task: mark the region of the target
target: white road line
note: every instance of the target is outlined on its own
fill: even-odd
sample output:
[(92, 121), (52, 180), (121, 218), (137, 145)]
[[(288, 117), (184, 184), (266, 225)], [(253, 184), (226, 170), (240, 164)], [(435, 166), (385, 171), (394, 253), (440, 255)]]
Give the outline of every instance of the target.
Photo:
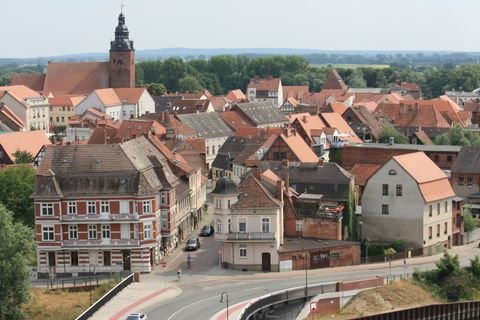
[(245, 289), (242, 291), (252, 291), (261, 289), (265, 289), (262, 287), (255, 287), (253, 288)]
[(169, 320), (173, 319), (174, 316), (180, 312), (192, 306), (202, 302), (216, 298), (218, 298), (218, 295), (216, 295), (214, 296), (200, 300), (185, 306), (178, 310), (170, 316), (167, 320)]

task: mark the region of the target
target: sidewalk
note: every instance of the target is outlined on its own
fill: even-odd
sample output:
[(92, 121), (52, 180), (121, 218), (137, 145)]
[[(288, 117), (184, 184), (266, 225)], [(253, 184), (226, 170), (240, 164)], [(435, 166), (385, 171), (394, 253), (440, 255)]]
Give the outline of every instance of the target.
[[(214, 272), (210, 275), (195, 275), (183, 276), (181, 283), (178, 282), (174, 270), (166, 273), (165, 279), (159, 276), (162, 270), (158, 265), (153, 273), (149, 274), (143, 274), (140, 276), (141, 282), (132, 284), (126, 288), (103, 307), (90, 319), (97, 320), (120, 320), (128, 314), (145, 309), (163, 300), (175, 297), (182, 293), (182, 286), (186, 284), (196, 283), (224, 281), (228, 279), (232, 281), (241, 281), (255, 279), (285, 279), (286, 273), (282, 272), (270, 273), (238, 272), (230, 270), (218, 269), (219, 273)], [(387, 270), (389, 262), (374, 263), (374, 264), (329, 268), (327, 273), (344, 273), (355, 270)], [(464, 256), (480, 253), (476, 242), (459, 247), (454, 247), (447, 251), (454, 255)], [(442, 257), (442, 253), (437, 255), (424, 257), (415, 257), (406, 259), (406, 265), (410, 267), (427, 263), (435, 263)], [(234, 319), (238, 316), (243, 307), (250, 301), (247, 300), (229, 307), (229, 318)], [(227, 319), (226, 305), (224, 309), (211, 318), (217, 320), (222, 320)], [(167, 259), (168, 263), (175, 260), (182, 252), (181, 245)], [(310, 275), (318, 275), (325, 274), (326, 269), (313, 269), (308, 271)], [(404, 260), (395, 260), (391, 262), (392, 268), (404, 267)], [(303, 270), (288, 272), (288, 276), (292, 277), (303, 275)], [(202, 222), (206, 221), (210, 215), (208, 213)], [(465, 264), (468, 262), (468, 258), (463, 258)]]

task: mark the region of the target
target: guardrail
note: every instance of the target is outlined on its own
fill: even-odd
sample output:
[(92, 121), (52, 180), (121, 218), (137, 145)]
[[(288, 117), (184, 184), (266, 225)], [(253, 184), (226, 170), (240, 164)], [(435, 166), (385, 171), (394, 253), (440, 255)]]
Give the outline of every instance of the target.
[(85, 287), (98, 286), (102, 282), (108, 280), (121, 279), (122, 275), (121, 273), (112, 273), (114, 274), (88, 276), (69, 278), (61, 278), (53, 279), (35, 280), (33, 283), (35, 287), (42, 287), (45, 285), (47, 289), (53, 290), (54, 289), (59, 289), (80, 288)]
[(97, 311), (109, 301), (122, 290), (129, 285), (134, 282), (134, 274), (132, 273), (124, 279), (117, 285), (109, 291), (96, 302), (74, 320), (87, 320)]
[(306, 288), (305, 286), (297, 287), (279, 291), (262, 296), (248, 303), (242, 310), (237, 320), (247, 320), (256, 313), (263, 309), (267, 308), (273, 305), (299, 299), (307, 299), (310, 297), (325, 293), (337, 292), (338, 286), (337, 282), (331, 282), (327, 283), (323, 283), (311, 285)]

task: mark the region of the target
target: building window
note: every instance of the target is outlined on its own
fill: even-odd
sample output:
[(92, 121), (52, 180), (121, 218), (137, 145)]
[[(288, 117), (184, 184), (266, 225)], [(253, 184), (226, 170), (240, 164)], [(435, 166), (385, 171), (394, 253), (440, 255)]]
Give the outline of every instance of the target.
[(392, 169), (390, 170), (389, 171), (389, 175), (396, 175), (396, 171)]
[(452, 162), (452, 155), (447, 155), (447, 162)]
[(263, 233), (267, 233), (270, 232), (270, 219), (268, 218), (262, 218), (262, 231)]
[(43, 226), (42, 229), (42, 241), (53, 241), (55, 240), (54, 235), (54, 226)]
[(78, 253), (78, 251), (72, 251), (71, 250), (70, 255), (71, 266), (78, 266), (79, 262)]
[(389, 187), (388, 189), (388, 184), (383, 184), (382, 187), (382, 195), (384, 196), (388, 196), (388, 191)]
[(220, 219), (217, 219), (216, 222), (216, 231), (217, 233), (221, 233), (222, 231), (222, 224)]
[(458, 182), (459, 185), (464, 185), (464, 176), (460, 176)]
[(303, 231), (303, 229), (304, 225), (303, 220), (296, 220), (296, 231), (299, 232)]
[(448, 211), (448, 201), (445, 201), (444, 204), (444, 212), (447, 213)]
[(87, 214), (96, 214), (96, 202), (94, 201), (88, 201), (87, 204)]
[(396, 196), (402, 196), (403, 194), (403, 186), (401, 184), (397, 184), (396, 187)]
[(70, 240), (74, 240), (78, 239), (78, 226), (76, 225), (69, 225), (69, 238)]
[(231, 231), (231, 220), (230, 217), (227, 221), (228, 229), (229, 234)]
[(102, 225), (102, 239), (110, 239), (110, 225)]
[(166, 205), (168, 204), (167, 199), (167, 194), (166, 192), (162, 192), (160, 196), (160, 199), (161, 205)]
[(239, 232), (246, 232), (246, 219), (244, 218), (239, 218), (239, 223), (238, 228), (239, 226)]
[(100, 209), (100, 213), (102, 213), (100, 214), (109, 213), (110, 209), (109, 208), (109, 201), (101, 201)]
[(439, 155), (434, 155), (434, 162), (439, 162)]
[(89, 225), (88, 230), (88, 238), (91, 240), (96, 240), (97, 238), (97, 226), (95, 225)]
[(382, 204), (382, 214), (387, 215), (389, 214), (389, 205), (387, 204)]
[(144, 201), (143, 202), (143, 212), (144, 214), (148, 213), (147, 214), (151, 213), (151, 202), (150, 200), (146, 200)]
[(441, 202), (437, 203), (437, 215), (440, 215), (440, 211), (442, 210), (440, 210), (441, 204), (439, 203)]
[(151, 239), (153, 238), (152, 233), (152, 223), (150, 222), (144, 224), (144, 239)]
[(437, 224), (437, 231), (436, 236), (439, 237), (440, 237), (440, 224)]
[(212, 146), (212, 155), (215, 155), (215, 146)]
[(468, 186), (472, 186), (473, 185), (473, 181), (472, 177), (468, 176), (470, 177), (467, 177), (467, 184)]
[(340, 258), (340, 253), (338, 252), (334, 252), (330, 253), (330, 257), (329, 255), (330, 260), (336, 260)]
[(273, 152), (273, 156), (274, 160), (282, 160), (287, 158), (286, 153), (287, 152)]
[(433, 206), (431, 205), (429, 205), (429, 217), (432, 217), (433, 211)]
[(103, 265), (106, 266), (111, 266), (111, 251), (103, 251)]
[(136, 201), (133, 201), (133, 212), (134, 214), (138, 214), (138, 201), (134, 200)]
[(228, 208), (230, 209), (231, 207), (231, 200), (228, 200), (227, 203)]
[(68, 214), (71, 215), (75, 215), (77, 213), (76, 202), (72, 201), (68, 202)]
[(41, 206), (41, 215), (44, 216), (53, 216), (53, 203), (42, 203)]
[(429, 239), (432, 239), (432, 235), (433, 231), (432, 230), (432, 226), (430, 226), (429, 229)]
[(161, 215), (161, 219), (162, 229), (168, 229), (168, 212), (162, 212)]
[(207, 146), (206, 149), (206, 155), (209, 155), (210, 154), (209, 150), (209, 146)]
[(445, 222), (444, 225), (444, 234), (447, 234), (448, 232), (448, 222)]
[(240, 258), (246, 258), (247, 256), (247, 246), (245, 245), (241, 245), (240, 244), (239, 249)]

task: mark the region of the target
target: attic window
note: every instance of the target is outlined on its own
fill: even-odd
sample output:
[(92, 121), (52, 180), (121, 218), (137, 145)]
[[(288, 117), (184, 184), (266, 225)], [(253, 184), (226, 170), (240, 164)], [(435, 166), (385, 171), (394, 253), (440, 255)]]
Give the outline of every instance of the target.
[(392, 169), (389, 171), (389, 175), (396, 175), (397, 174), (395, 170)]

